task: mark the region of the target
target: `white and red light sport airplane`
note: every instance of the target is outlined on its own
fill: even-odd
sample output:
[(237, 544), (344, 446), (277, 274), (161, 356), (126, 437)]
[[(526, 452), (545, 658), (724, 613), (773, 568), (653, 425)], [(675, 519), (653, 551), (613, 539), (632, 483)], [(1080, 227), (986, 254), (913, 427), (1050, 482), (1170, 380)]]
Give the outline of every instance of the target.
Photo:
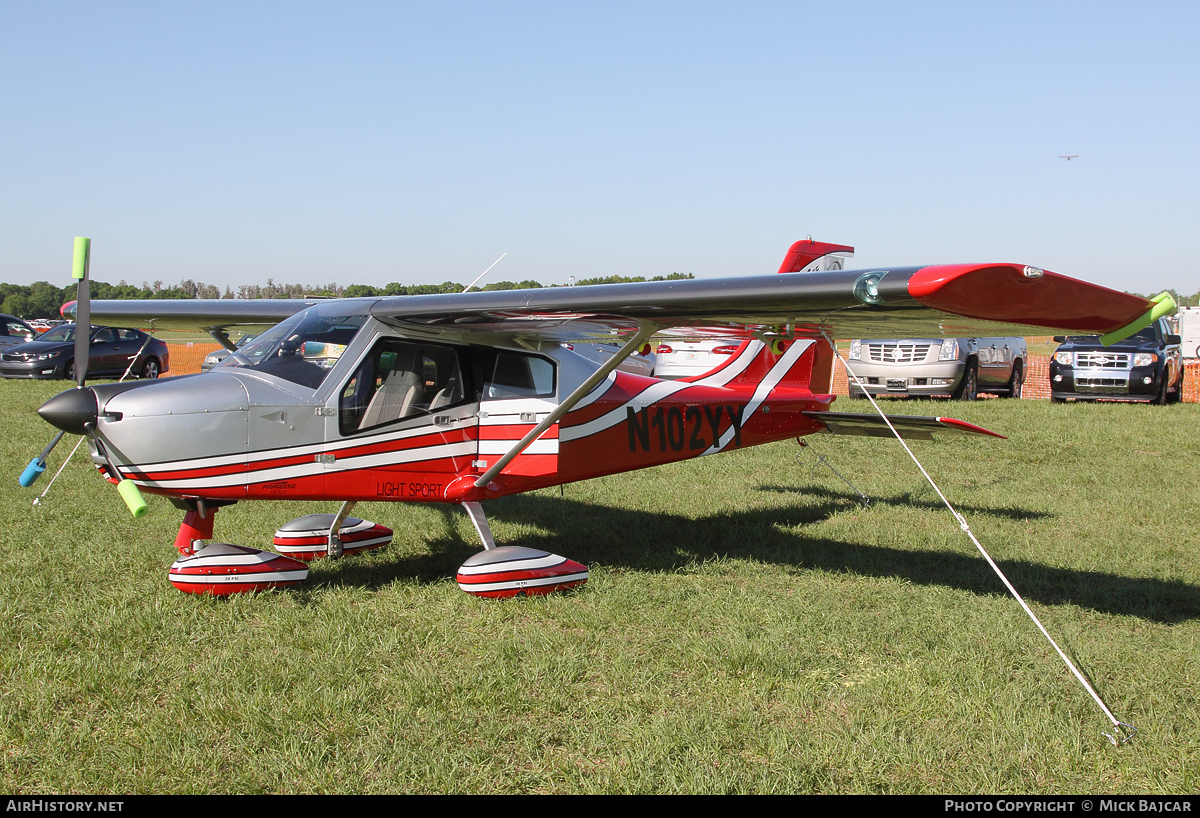
[[(35, 479), (62, 433), (87, 435), (93, 461), (138, 516), (145, 510), (138, 490), (166, 496), (185, 513), (169, 579), (186, 592), (222, 594), (263, 589), (305, 579), (308, 559), (353, 553), (390, 542), (390, 529), (348, 516), (356, 502), (370, 500), (461, 504), (485, 547), (459, 568), (461, 588), (483, 596), (548, 593), (585, 582), (587, 567), (551, 553), (494, 543), (482, 505), (492, 498), (820, 432), (875, 435), (890, 433), (880, 417), (830, 411), (834, 353), (829, 338), (959, 336), (1059, 330), (1077, 334), (1129, 335), (1173, 307), (1022, 264), (978, 264), (799, 272), (819, 257), (853, 248), (805, 240), (792, 245), (778, 275), (457, 294), (324, 300), (88, 301), (88, 239), (77, 239), (75, 266), (80, 291), (76, 320), (163, 328), (204, 327), (229, 346), (227, 328), (239, 325), (274, 325), (205, 375), (84, 387), (86, 372), (79, 368), (77, 388), (58, 394), (38, 410), (43, 418), (62, 431), (21, 477), (24, 486)], [(304, 516), (275, 532), (275, 552), (211, 541), (217, 509), (242, 500), (338, 500), (338, 513)], [(728, 338), (740, 345), (722, 366), (702, 375), (670, 382), (617, 370), (622, 359), (649, 344), (650, 336)], [(906, 436), (995, 433), (950, 418), (900, 417), (891, 421)], [(601, 364), (580, 345), (615, 341), (622, 347)]]

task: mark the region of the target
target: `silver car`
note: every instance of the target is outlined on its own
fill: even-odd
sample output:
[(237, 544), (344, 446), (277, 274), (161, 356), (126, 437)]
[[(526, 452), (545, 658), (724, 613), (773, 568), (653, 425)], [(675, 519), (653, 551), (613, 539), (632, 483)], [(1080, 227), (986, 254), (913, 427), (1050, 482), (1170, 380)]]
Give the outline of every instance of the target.
[(1028, 357), (1025, 339), (1018, 337), (997, 337), (991, 338), (861, 339), (851, 341), (848, 358), (850, 368), (864, 385), (860, 387), (852, 376), (849, 380), (850, 398), (864, 398), (864, 390), (872, 395), (948, 396), (961, 400), (974, 400), (979, 393), (984, 392), (1019, 398), (1022, 392)]
[[(619, 370), (648, 377), (655, 377), (656, 357), (653, 352), (641, 350), (630, 355), (617, 366)], [(578, 344), (564, 344), (569, 348), (601, 364), (606, 363), (612, 355), (620, 349), (621, 345), (617, 343), (596, 343), (592, 344), (580, 343)]]
[[(222, 348), (207, 354), (201, 365), (201, 373), (206, 373), (226, 358), (230, 354), (230, 350)], [(239, 338), (235, 345), (239, 349), (244, 345), (256, 337), (256, 333), (248, 333)]]

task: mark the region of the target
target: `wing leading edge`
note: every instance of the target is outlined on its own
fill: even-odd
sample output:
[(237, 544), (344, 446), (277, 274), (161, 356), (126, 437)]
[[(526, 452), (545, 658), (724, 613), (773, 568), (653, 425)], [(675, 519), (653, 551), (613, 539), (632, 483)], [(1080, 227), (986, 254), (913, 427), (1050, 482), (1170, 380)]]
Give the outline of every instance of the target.
[[(346, 310), (368, 313), (401, 329), (452, 336), (496, 335), (534, 337), (548, 341), (589, 341), (603, 334), (623, 336), (650, 325), (664, 335), (723, 335), (733, 337), (829, 333), (833, 338), (963, 336), (1059, 330), (1080, 334), (1103, 334), (1129, 325), (1153, 307), (1152, 301), (1039, 269), (1015, 264), (978, 264), (779, 274), (725, 279), (671, 281), (343, 300)], [(164, 329), (211, 329), (238, 325), (275, 323), (319, 301), (264, 300), (94, 301), (91, 306), (93, 323), (152, 325)]]

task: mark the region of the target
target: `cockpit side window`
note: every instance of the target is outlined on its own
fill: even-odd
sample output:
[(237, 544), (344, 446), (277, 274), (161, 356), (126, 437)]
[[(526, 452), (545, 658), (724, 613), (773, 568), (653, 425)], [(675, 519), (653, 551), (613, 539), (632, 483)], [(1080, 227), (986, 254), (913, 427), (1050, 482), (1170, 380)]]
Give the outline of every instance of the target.
[(342, 390), (339, 405), (339, 430), (345, 435), (432, 413), (462, 403), (466, 397), (459, 351), (453, 347), (415, 342), (393, 338), (385, 338), (378, 341)]
[(491, 373), (486, 386), (484, 397), (488, 400), (531, 397), (554, 397), (556, 388), (554, 364), (546, 358), (512, 351), (501, 350), (496, 353)]

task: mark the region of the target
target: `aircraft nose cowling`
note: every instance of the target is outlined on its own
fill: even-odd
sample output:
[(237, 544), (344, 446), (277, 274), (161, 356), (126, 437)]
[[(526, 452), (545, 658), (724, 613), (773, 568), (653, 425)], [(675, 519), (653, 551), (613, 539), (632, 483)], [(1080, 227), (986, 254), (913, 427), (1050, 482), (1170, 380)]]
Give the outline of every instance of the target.
[(98, 408), (96, 394), (91, 388), (78, 388), (65, 391), (53, 397), (37, 410), (39, 415), (47, 422), (66, 433), (81, 435), (87, 434), (89, 424), (94, 427), (97, 419)]

